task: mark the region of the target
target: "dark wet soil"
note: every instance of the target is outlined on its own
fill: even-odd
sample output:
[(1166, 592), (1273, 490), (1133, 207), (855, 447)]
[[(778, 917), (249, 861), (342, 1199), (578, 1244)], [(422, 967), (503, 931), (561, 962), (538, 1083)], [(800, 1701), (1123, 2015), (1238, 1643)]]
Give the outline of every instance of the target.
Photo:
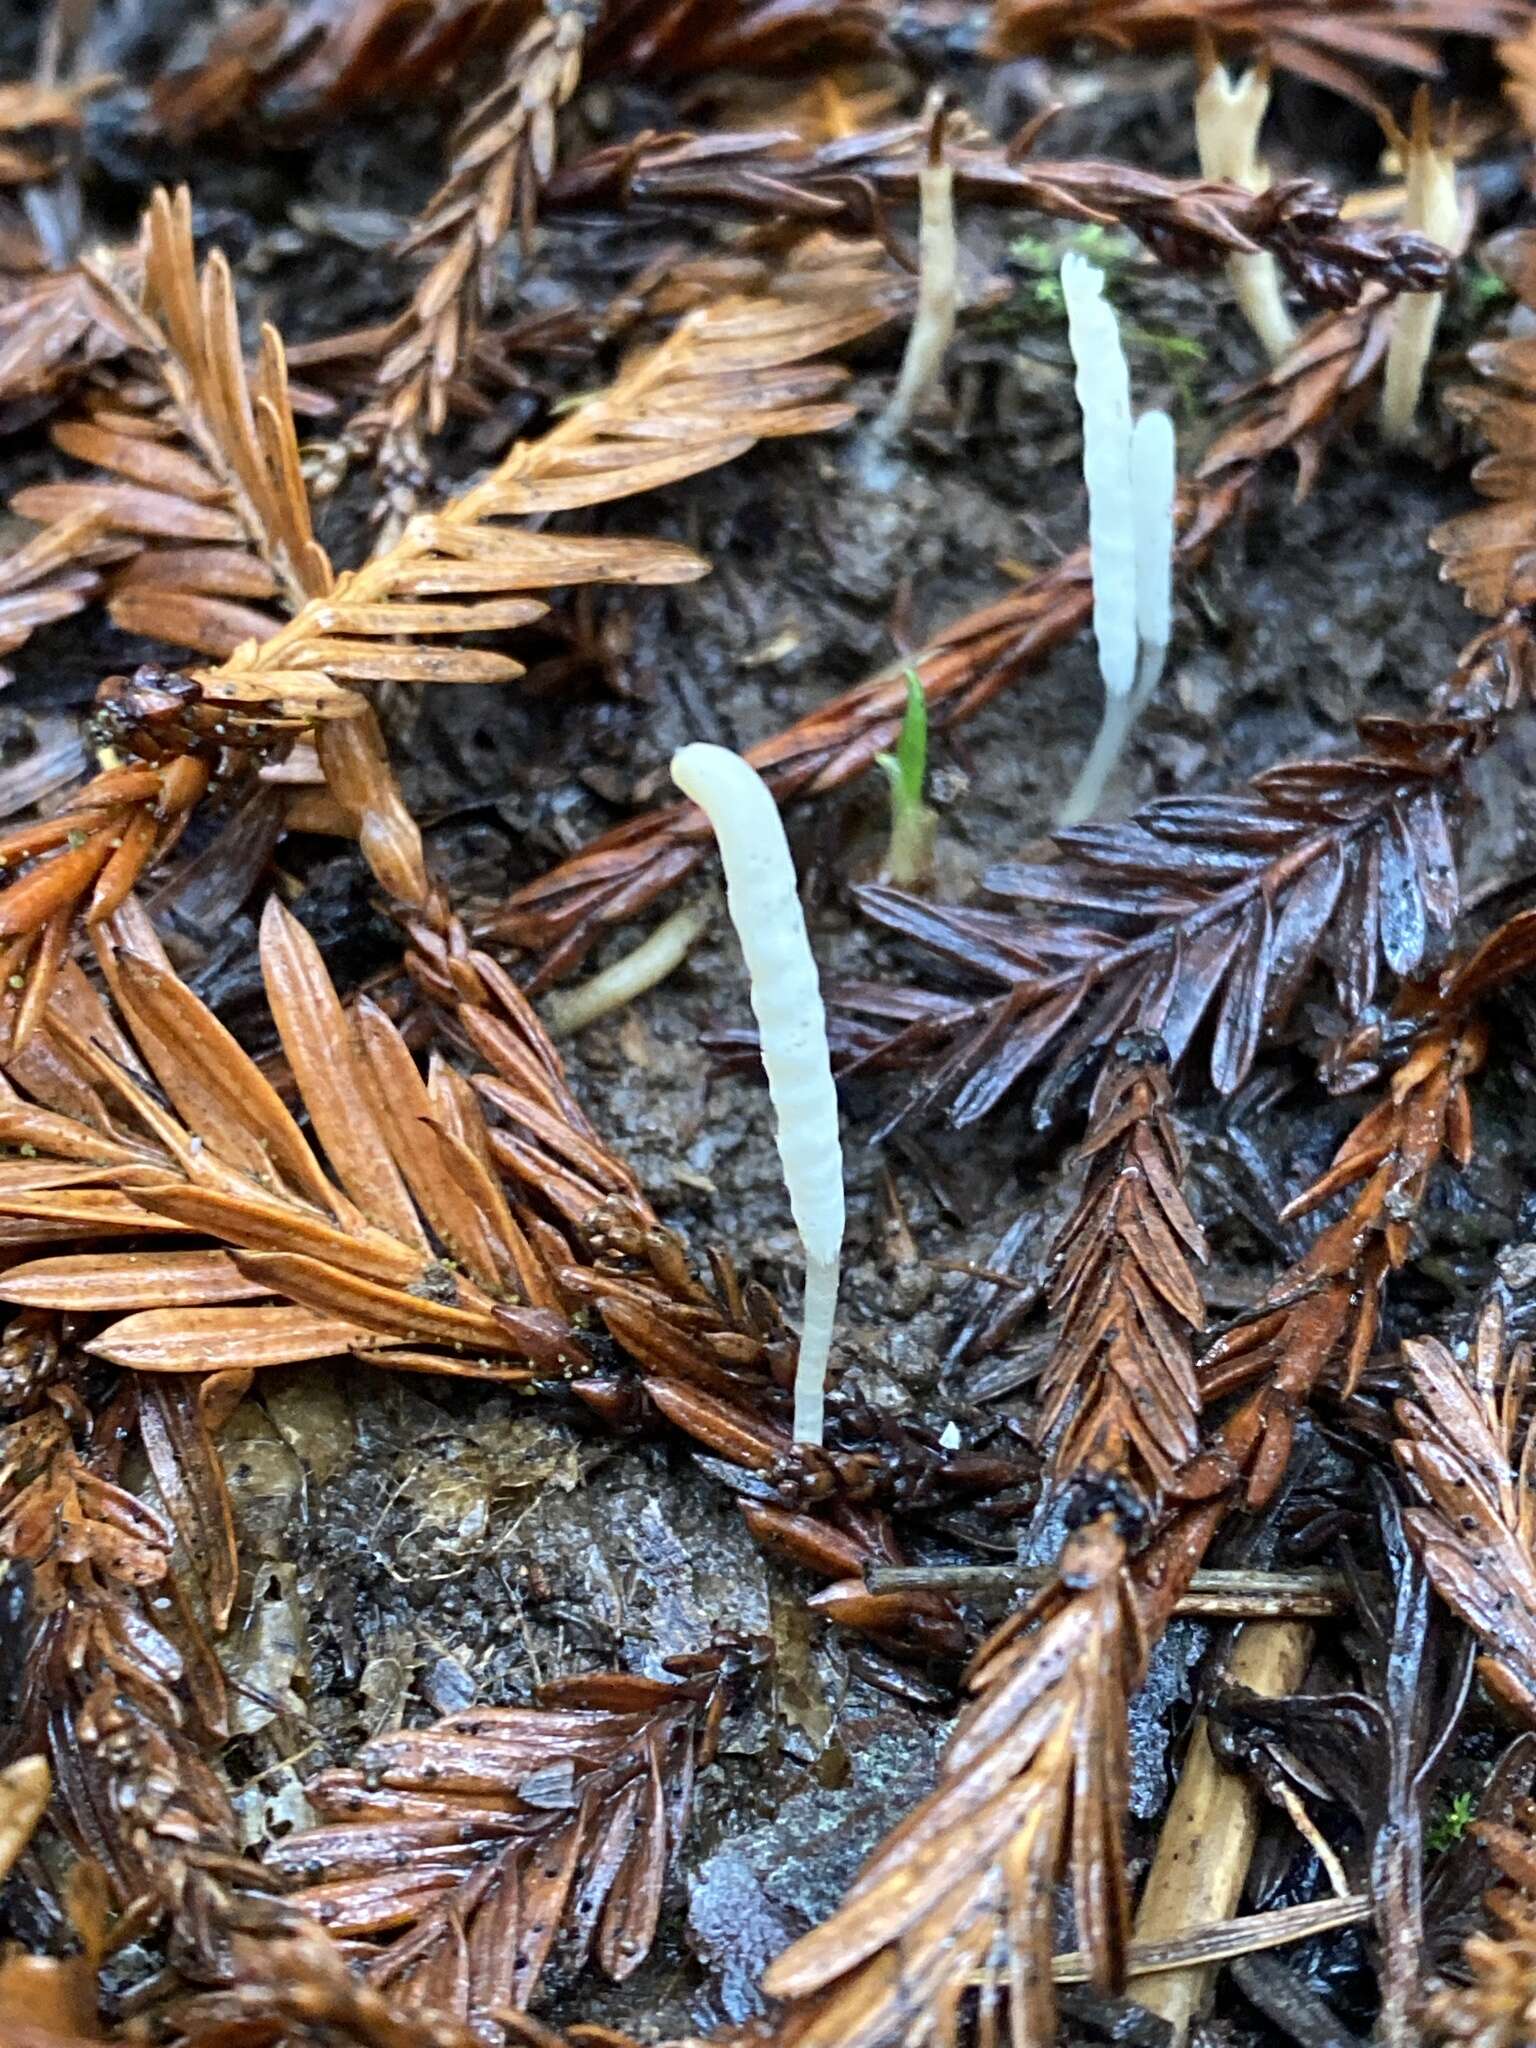
[[(500, 1390), (399, 1380), (356, 1366), (268, 1375), (225, 1441), (250, 1573), (234, 1666), (291, 1711), (248, 1704), (229, 1765), (252, 1842), (305, 1824), (304, 1779), (372, 1733), (479, 1701), (518, 1702), (544, 1677), (619, 1663), (644, 1672), (727, 1631), (772, 1639), (776, 1657), (708, 1772), (655, 1957), (628, 1985), (555, 1993), (549, 2015), (681, 2033), (754, 2011), (756, 1972), (786, 1938), (831, 1907), (865, 1852), (929, 1784), (949, 1708), (913, 1705), (805, 1613), (804, 1583), (757, 1552), (726, 1493), (680, 1448), (603, 1440), (568, 1410)], [(717, 567), (701, 584), (615, 601), (628, 625), (622, 693), (436, 691), (421, 709), (403, 763), (436, 863), (462, 900), (496, 898), (661, 789), (668, 754), (687, 738), (750, 745), (1008, 586), (1007, 564), (1043, 564), (1081, 540), (1085, 505), (1062, 318), (1040, 286), (1063, 235), (1047, 222), (961, 221), (975, 269), (1003, 277), (1009, 297), (956, 343), (946, 389), (888, 490), (861, 483), (856, 435), (760, 447), (736, 465), (605, 515), (611, 530), (668, 534), (702, 548)], [(1344, 744), (1360, 712), (1421, 705), (1470, 628), (1424, 546), (1429, 527), (1468, 500), (1465, 473), (1436, 414), (1412, 457), (1387, 457), (1368, 431), (1336, 452), (1305, 504), (1278, 470), (1181, 599), (1173, 661), (1112, 791), (1117, 813), (1157, 793), (1224, 789), (1280, 757)], [(1034, 1272), (1070, 1196), (1057, 1164), (1071, 1132), (1041, 1139), (1018, 1104), (960, 1147), (935, 1134), (884, 1152), (864, 1143), (879, 1097), (856, 1089), (847, 1103), (850, 1218), (841, 1364), (875, 1406), (990, 1441), (1029, 1406), (1026, 1369), (1043, 1324), (1036, 1310), (1005, 1359), (945, 1368), (973, 1286), (942, 1262), (987, 1261), (1010, 1223), (1029, 1219), (1015, 1268)], [(169, 153), (124, 131), (104, 132), (86, 196), (92, 222), (120, 231), (154, 178), (188, 177), (206, 230), (234, 253), (243, 305), (297, 339), (393, 313), (400, 279), (377, 247), (436, 183), (440, 122), (415, 109), (290, 148)], [(793, 1299), (799, 1267), (762, 1089), (747, 1077), (711, 1075), (697, 1053), (702, 1031), (747, 1015), (739, 956), (718, 908), (709, 934), (670, 982), (570, 1046), (571, 1078), (608, 1139), (633, 1162), (666, 1220)], [(1091, 646), (1071, 647), (933, 750), (942, 893), (971, 896), (982, 870), (1043, 832), (1093, 736), (1100, 693)], [(1320, 1163), (1351, 1114), (1280, 1054), (1236, 1111), (1187, 1102), (1196, 1200), (1217, 1252), (1210, 1296), (1228, 1313), (1254, 1296), (1286, 1252), (1274, 1210)], [(1164, 277), (1128, 244), (1108, 244), (1140, 403), (1169, 405), (1191, 457), (1215, 430), (1218, 392), (1258, 366), (1221, 289)], [(1054, 145), (1191, 170), (1186, 66), (1079, 65), (1001, 77), (958, 66), (947, 82), (980, 113), (1003, 122), (1055, 89), (1072, 100)], [(1489, 1083), (1493, 1139), (1463, 1190), (1433, 1215), (1402, 1312), (1428, 1322), (1462, 1306), (1496, 1247), (1518, 1236), (1532, 1114), (1514, 1068)], [(875, 775), (794, 826), (824, 972), (908, 976), (913, 964), (851, 922), (846, 886), (879, 861), (885, 786)], [(24, 756), (39, 726), (144, 652), (97, 621), (63, 628), (27, 649), (0, 715), (0, 761)], [(279, 856), (340, 980), (355, 981), (393, 956), (359, 863), (322, 842), (290, 842)], [(554, 229), (509, 297), (526, 308), (601, 297), (655, 249), (656, 229), (570, 224)], [(1180, 1624), (1159, 1654), (1135, 1723), (1137, 1852), (1153, 1837), (1204, 1631)], [(1516, 735), (1484, 775), (1470, 836), (1470, 883), (1493, 889), (1528, 869), (1536, 820), (1530, 736)], [(1350, 181), (1370, 169), (1370, 138), (1302, 92), (1281, 93), (1279, 163)], [(531, 365), (532, 392), (450, 442), (448, 469), (463, 476), (594, 366)], [(252, 1026), (249, 922), (195, 967), (227, 1016)], [(589, 138), (659, 122), (657, 103), (608, 87), (585, 108)], [(324, 538), (342, 564), (367, 547), (366, 505), (355, 485), (327, 508)], [(47, 472), (54, 459), (35, 430), (7, 446), (7, 483)], [(874, 409), (894, 372), (889, 345), (859, 365), (853, 395)], [(1469, 293), (1443, 331), (1448, 375), (1487, 303)], [(920, 1555), (979, 1555), (939, 1529), (917, 1530)], [(1008, 1556), (1030, 1532), (1001, 1525), (992, 1540)], [(142, 7), (150, 37), (176, 9)], [(14, 0), (7, 48), (25, 40)]]

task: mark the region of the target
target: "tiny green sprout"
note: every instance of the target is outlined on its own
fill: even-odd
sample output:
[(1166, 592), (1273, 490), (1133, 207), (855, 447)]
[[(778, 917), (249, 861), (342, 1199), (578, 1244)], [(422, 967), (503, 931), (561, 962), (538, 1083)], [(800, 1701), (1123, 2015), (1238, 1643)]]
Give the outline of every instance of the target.
[(1009, 255), (1012, 261), (1021, 267), (1041, 273), (1053, 272), (1056, 262), (1055, 245), (1044, 238), (1031, 235), (1021, 235), (1009, 244)]
[(1064, 241), (1028, 234), (1017, 237), (1009, 245), (1009, 258), (1019, 267), (1054, 279), (1064, 249), (1074, 250), (1090, 258), (1102, 268), (1109, 270), (1124, 267), (1136, 259), (1136, 246), (1126, 234), (1097, 223), (1089, 223)]
[(1513, 295), (1509, 286), (1491, 270), (1474, 263), (1467, 263), (1461, 273), (1463, 293), (1469, 311), (1475, 314), (1488, 307), (1510, 299)]
[(1070, 239), (1069, 246), (1098, 263), (1102, 267), (1128, 262), (1134, 258), (1134, 248), (1126, 235), (1101, 223), (1089, 223), (1076, 232)]
[(1454, 1795), (1433, 1821), (1428, 1831), (1427, 1842), (1431, 1851), (1442, 1852), (1450, 1848), (1465, 1836), (1477, 1814), (1477, 1797), (1471, 1790), (1461, 1790)]
[(1195, 417), (1200, 410), (1201, 400), (1194, 373), (1207, 362), (1207, 348), (1195, 337), (1164, 331), (1156, 331), (1122, 325), (1122, 338), (1127, 344), (1144, 349), (1160, 359), (1166, 374), (1174, 387), (1180, 414), (1187, 419)]
[(68, 846), (73, 850), (78, 850), (85, 846), (88, 836), (85, 831), (79, 828), (72, 828), (67, 835)]
[(898, 887), (911, 888), (926, 879), (931, 870), (937, 819), (923, 800), (925, 782), (928, 729), (926, 698), (920, 675), (914, 666), (905, 671), (907, 686), (906, 709), (895, 753), (881, 753), (875, 758), (888, 779), (891, 792), (891, 831), (883, 875)]
[(1065, 300), (1058, 273), (1063, 249), (1084, 253), (1109, 274), (1125, 268), (1137, 259), (1136, 246), (1124, 233), (1091, 223), (1064, 240), (1026, 234), (1014, 238), (1009, 245), (1009, 257), (1014, 266), (1026, 274), (1008, 302), (982, 323), (981, 332), (1008, 334), (1023, 328), (1053, 325), (1065, 317)]

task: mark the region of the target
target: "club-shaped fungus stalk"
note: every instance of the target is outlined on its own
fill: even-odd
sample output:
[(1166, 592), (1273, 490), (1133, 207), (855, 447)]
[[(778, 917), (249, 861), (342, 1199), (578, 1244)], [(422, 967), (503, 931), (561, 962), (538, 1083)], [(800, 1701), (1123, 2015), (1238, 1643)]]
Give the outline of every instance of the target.
[(1115, 315), (1103, 296), (1103, 274), (1083, 256), (1071, 251), (1063, 259), (1061, 274), (1083, 423), (1095, 633), (1106, 700), (1099, 735), (1058, 820), (1066, 828), (1092, 817), (1139, 713), (1162, 675), (1170, 634), (1176, 459), (1174, 431), (1168, 415), (1155, 413), (1132, 423), (1129, 374)]
[(908, 691), (906, 708), (895, 752), (876, 755), (877, 763), (888, 779), (891, 801), (891, 826), (886, 858), (882, 870), (883, 878), (898, 887), (911, 888), (926, 880), (931, 872), (937, 819), (924, 800), (928, 728), (926, 699), (920, 675), (914, 667), (906, 670)]
[[(1234, 81), (1206, 41), (1201, 51), (1201, 80), (1195, 96), (1197, 147), (1203, 177), (1233, 183), (1256, 195), (1266, 190), (1271, 180), (1256, 147), (1271, 96), (1267, 67), (1250, 68)], [(1279, 361), (1293, 344), (1297, 330), (1283, 299), (1278, 265), (1267, 251), (1231, 256), (1226, 267), (1239, 307), (1271, 361)]]
[(704, 811), (716, 835), (725, 876), (728, 911), (745, 956), (762, 1057), (775, 1114), (777, 1143), (791, 1208), (807, 1259), (802, 1330), (794, 1394), (794, 1440), (816, 1444), (822, 1442), (826, 1375), (836, 1311), (845, 1210), (841, 1143), (822, 998), (786, 836), (773, 796), (755, 770), (737, 754), (720, 746), (698, 743), (683, 747), (672, 759), (671, 775), (678, 788)]
[[(1444, 293), (1401, 294), (1395, 306), (1381, 401), (1381, 428), (1387, 441), (1400, 445), (1411, 439), (1424, 380), (1444, 303)], [(1411, 135), (1399, 143), (1406, 170), (1405, 227), (1428, 237), (1454, 253), (1462, 244), (1462, 223), (1453, 158), (1448, 150), (1437, 150), (1431, 141), (1429, 95), (1423, 90), (1415, 96)]]
[(1104, 272), (1076, 251), (1069, 251), (1062, 260), (1061, 277), (1082, 420), (1094, 602), (1093, 617), (1101, 671), (1110, 697), (1127, 697), (1134, 686), (1137, 658), (1134, 498), (1130, 470), (1132, 421), (1129, 371), (1115, 314), (1104, 297)]
[(1177, 457), (1175, 429), (1169, 415), (1158, 410), (1139, 416), (1132, 432), (1131, 468), (1135, 518), (1136, 602), (1138, 661), (1135, 695), (1137, 708), (1151, 696), (1161, 679), (1171, 638), (1175, 501), (1177, 490)]
[(929, 129), (928, 160), (918, 174), (919, 220), (919, 278), (917, 306), (895, 389), (872, 431), (876, 446), (888, 444), (904, 434), (929, 390), (938, 379), (955, 328), (958, 304), (959, 272), (953, 196), (953, 171), (943, 157), (945, 115), (941, 106), (935, 113)]

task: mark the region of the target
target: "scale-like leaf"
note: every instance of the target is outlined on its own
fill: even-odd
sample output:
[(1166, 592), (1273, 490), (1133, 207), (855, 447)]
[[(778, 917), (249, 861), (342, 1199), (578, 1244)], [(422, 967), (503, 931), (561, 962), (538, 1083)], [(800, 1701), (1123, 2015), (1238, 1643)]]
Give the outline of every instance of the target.
[[(1455, 387), (1445, 395), (1449, 410), (1472, 426), (1492, 450), (1475, 465), (1472, 476), (1487, 504), (1440, 523), (1430, 540), (1444, 558), (1442, 574), (1460, 586), (1469, 607), (1494, 617), (1536, 596), (1536, 346), (1528, 334), (1518, 332), (1474, 344), (1467, 359), (1483, 382)], [(1524, 308), (1536, 307), (1536, 237), (1527, 230), (1514, 230), (1495, 238), (1484, 253), (1489, 265), (1512, 286)]]
[(1079, 36), (1096, 36), (1115, 46), (1148, 49), (1188, 46), (1200, 29), (1226, 44), (1262, 51), (1276, 67), (1353, 100), (1374, 113), (1382, 106), (1368, 76), (1373, 67), (1392, 66), (1426, 78), (1440, 76), (1439, 39), (1450, 33), (1494, 39), (1517, 35), (1527, 24), (1525, 0), (1329, 0), (1325, 7), (1299, 0), (994, 0), (989, 46), (994, 55), (1029, 55)]
[(1396, 1405), (1401, 1435), (1394, 1448), (1419, 1502), (1406, 1513), (1408, 1531), (1442, 1600), (1474, 1630), (1484, 1651), (1479, 1668), (1486, 1684), (1527, 1721), (1536, 1724), (1536, 1440), (1524, 1411), (1532, 1372), (1529, 1346), (1506, 1346), (1502, 1303), (1496, 1295), (1485, 1308), (1465, 1365), (1435, 1338), (1413, 1339), (1403, 1347), (1413, 1392)]
[(1052, 1247), (1052, 1307), (1061, 1323), (1040, 1384), (1036, 1436), (1046, 1443), (1063, 1422), (1051, 1463), (1057, 1479), (1080, 1474), (1086, 1479), (1122, 1476), (1158, 1492), (1178, 1488), (1178, 1474), (1197, 1454), (1200, 1399), (1191, 1339), (1204, 1323), (1203, 1303), (1190, 1261), (1207, 1257), (1205, 1239), (1182, 1194), (1183, 1150), (1171, 1117), (1166, 1046), (1149, 1035), (1119, 1040), (1099, 1079), (1081, 1152), (1088, 1174), (1076, 1206)]
[(267, 1860), (281, 1875), (305, 1882), (294, 1903), (350, 1943), (365, 1980), (403, 2001), (481, 2024), (533, 2000), (558, 1942), (568, 1962), (578, 1965), (592, 1952), (606, 1975), (622, 1982), (644, 1962), (654, 1939), (663, 1886), (686, 1829), (696, 1761), (709, 1758), (721, 1699), (718, 1676), (675, 1683), (615, 1673), (546, 1686), (534, 1708), (469, 1709), (431, 1727), (376, 1739), (345, 1769), (322, 1772), (305, 1790), (323, 1825), (274, 1844)]
[[(1283, 1028), (1310, 976), (1326, 970), (1345, 1015), (1359, 1016), (1375, 989), (1377, 961), (1398, 977), (1420, 973), (1444, 956), (1456, 915), (1455, 873), (1445, 812), (1475, 735), (1471, 728), (1370, 718), (1361, 724), (1365, 750), (1341, 760), (1290, 764), (1267, 771), (1234, 798), (1161, 799), (1123, 824), (1058, 835), (1056, 861), (1000, 864), (984, 878), (994, 897), (1020, 906), (1012, 922), (990, 909), (943, 908), (877, 884), (857, 891), (863, 911), (888, 929), (1004, 985), (1003, 992), (935, 1011), (922, 1053), (930, 1074), (904, 1114), (945, 1109), (955, 1124), (973, 1123), (1027, 1074), (1037, 1075), (1037, 1116), (1047, 1118), (1083, 1053), (1107, 1044), (1126, 1025), (1157, 1031), (1177, 1064), (1204, 1027), (1211, 1080), (1225, 1094), (1242, 1083), (1266, 1035)], [(859, 1066), (905, 1065), (911, 1057), (908, 1023), (862, 1040)], [(890, 1010), (883, 993), (854, 991), (844, 998), (849, 1011), (878, 1020)], [(1067, 1035), (1081, 1010), (1085, 1027)]]

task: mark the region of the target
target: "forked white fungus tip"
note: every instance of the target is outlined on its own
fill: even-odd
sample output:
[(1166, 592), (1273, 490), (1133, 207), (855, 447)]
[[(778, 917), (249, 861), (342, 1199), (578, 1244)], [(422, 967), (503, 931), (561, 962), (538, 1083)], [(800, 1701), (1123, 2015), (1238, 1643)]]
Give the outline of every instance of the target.
[(1129, 372), (1115, 314), (1103, 297), (1104, 274), (1078, 252), (1068, 252), (1062, 259), (1061, 280), (1068, 318), (1070, 346), (1077, 372), (1075, 388), (1082, 414), (1094, 601), (1094, 628), (1104, 686), (1112, 698), (1130, 694), (1137, 667), (1135, 517), (1130, 460), (1132, 422)]
[(1167, 648), (1172, 625), (1172, 576), (1177, 480), (1177, 454), (1174, 424), (1166, 412), (1154, 411), (1139, 416), (1134, 427), (1131, 450), (1131, 470), (1135, 511), (1136, 609), (1138, 637), (1143, 647)]
[(777, 1142), (791, 1207), (807, 1258), (805, 1310), (795, 1392), (795, 1440), (821, 1442), (825, 1379), (835, 1313), (845, 1208), (838, 1112), (817, 970), (808, 939), (792, 860), (777, 805), (763, 780), (741, 756), (719, 746), (695, 742), (674, 755), (670, 771), (677, 787), (704, 811), (717, 838), (725, 877), (728, 910), (746, 961), (761, 1050), (777, 1124)]

